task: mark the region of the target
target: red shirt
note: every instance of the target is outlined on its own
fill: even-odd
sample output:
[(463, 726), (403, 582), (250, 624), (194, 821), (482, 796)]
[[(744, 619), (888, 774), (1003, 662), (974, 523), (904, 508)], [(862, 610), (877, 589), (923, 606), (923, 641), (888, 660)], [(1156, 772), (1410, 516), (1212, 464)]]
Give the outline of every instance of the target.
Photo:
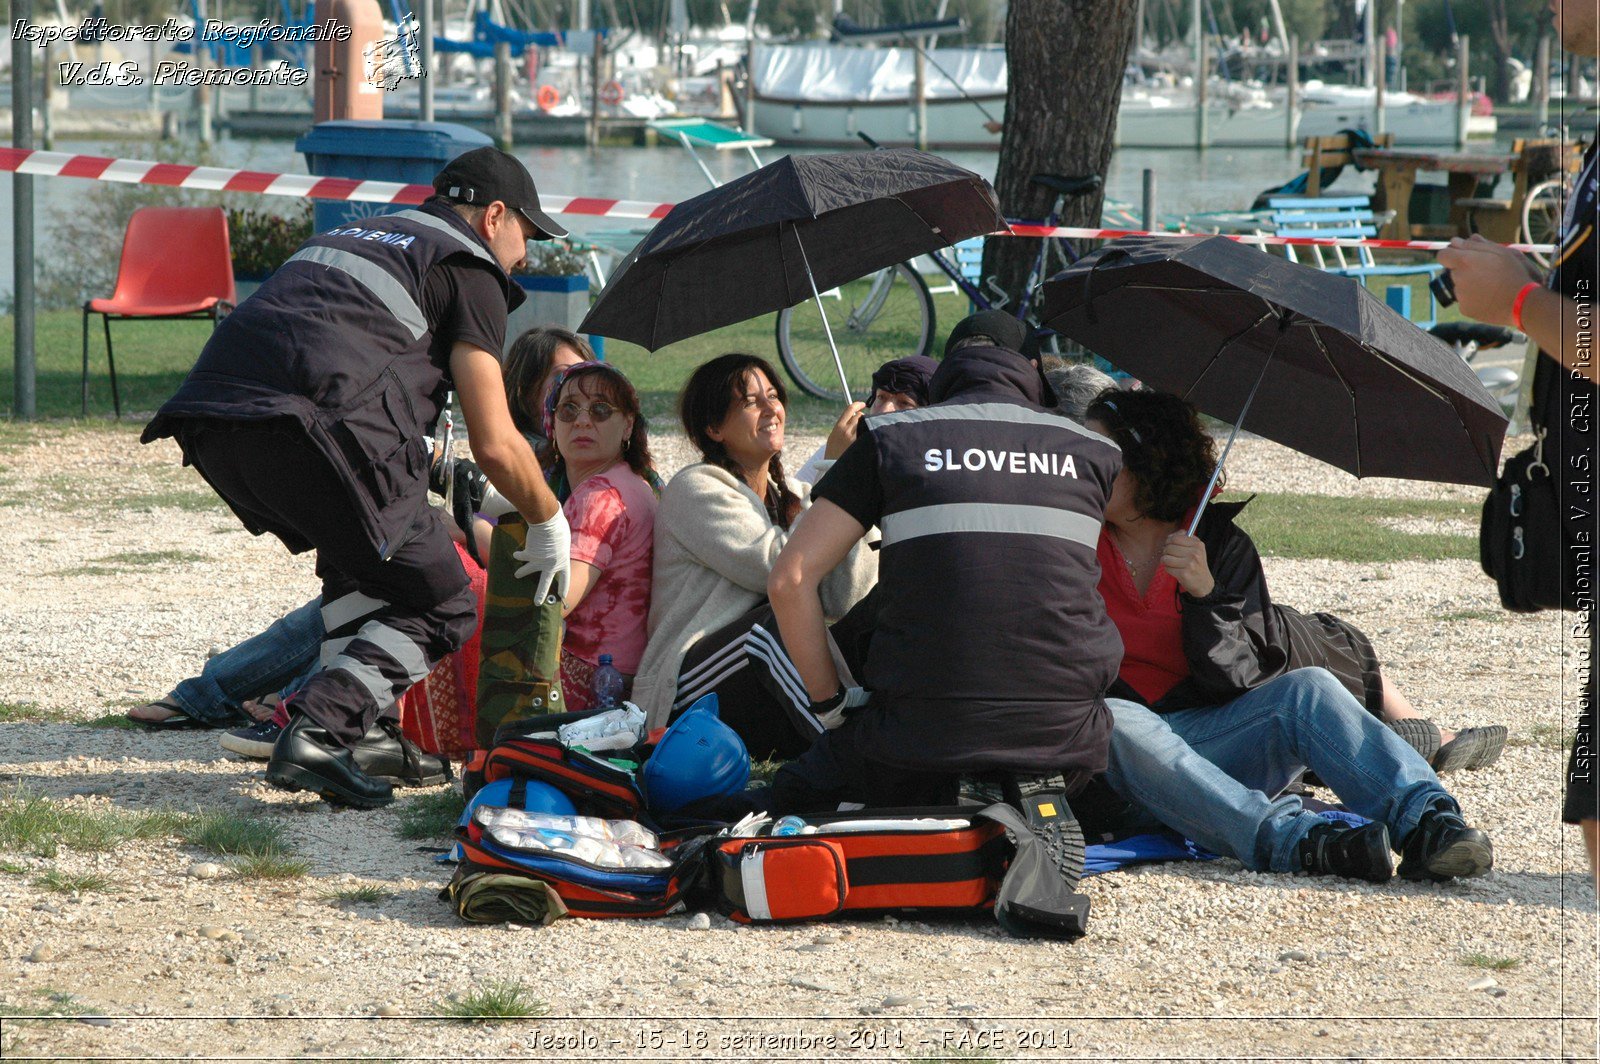
[(1103, 528), (1096, 548), (1102, 575), (1098, 587), (1108, 614), (1123, 639), (1124, 653), (1119, 678), (1133, 688), (1148, 705), (1157, 701), (1191, 673), (1183, 650), (1178, 581), (1159, 565), (1144, 595), (1140, 597), (1126, 560), (1107, 529)]

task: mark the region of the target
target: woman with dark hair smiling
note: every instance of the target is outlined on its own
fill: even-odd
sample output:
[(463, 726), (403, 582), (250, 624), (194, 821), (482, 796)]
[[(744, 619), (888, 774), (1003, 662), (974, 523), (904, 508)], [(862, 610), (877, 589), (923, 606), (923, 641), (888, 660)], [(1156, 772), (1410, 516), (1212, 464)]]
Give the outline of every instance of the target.
[[(681, 470), (663, 491), (655, 532), (655, 561), (648, 644), (634, 687), (636, 703), (648, 713), (650, 727), (658, 727), (706, 692), (717, 692), (723, 719), (741, 733), (755, 758), (799, 752), (823, 725), (792, 718), (797, 699), (801, 712), (810, 704), (796, 680), (793, 698), (778, 696), (788, 689), (775, 627), (761, 619), (770, 568), (809, 502), (810, 485), (790, 483), (782, 467), (787, 396), (781, 378), (769, 363), (754, 355), (726, 354), (701, 365), (684, 384), (679, 410), (686, 435), (703, 459)], [(873, 553), (862, 548), (837, 567), (822, 587), (829, 617), (839, 617), (865, 595), (877, 578)]]
[[(1107, 391), (1088, 405), (1084, 424), (1122, 447), (1124, 463), (1106, 508), (1099, 544), (1101, 597), (1124, 642), (1123, 665), (1107, 699), (1115, 715), (1107, 779), (1118, 792), (1181, 831), (1195, 810), (1194, 789), (1179, 767), (1197, 754), (1245, 787), (1214, 789), (1226, 820), (1213, 808), (1202, 830), (1226, 836), (1230, 850), (1254, 868), (1335, 870), (1380, 882), (1391, 874), (1388, 849), (1402, 853), (1401, 876), (1437, 880), (1485, 874), (1493, 865), (1489, 836), (1464, 822), (1458, 805), (1420, 755), (1380, 722), (1325, 668), (1291, 668), (1256, 547), (1233, 520), (1244, 504), (1209, 502), (1195, 531), (1186, 532), (1216, 465), (1216, 446), (1187, 402), (1162, 393)], [(1352, 830), (1307, 822), (1294, 796), (1277, 797), (1308, 766), (1370, 825)]]

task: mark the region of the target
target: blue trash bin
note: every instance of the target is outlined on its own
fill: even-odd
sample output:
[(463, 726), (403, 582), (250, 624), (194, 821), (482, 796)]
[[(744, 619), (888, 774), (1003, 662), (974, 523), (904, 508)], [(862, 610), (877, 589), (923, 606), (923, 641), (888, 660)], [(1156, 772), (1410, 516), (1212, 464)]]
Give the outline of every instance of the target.
[[(492, 145), (490, 136), (456, 123), (409, 121), (336, 120), (318, 123), (296, 141), (296, 150), (304, 154), (311, 175), (415, 184), (431, 184), (436, 173), (449, 161), (471, 149)], [(353, 221), (406, 209), (410, 205), (318, 200), (314, 207), (314, 231), (321, 232)]]

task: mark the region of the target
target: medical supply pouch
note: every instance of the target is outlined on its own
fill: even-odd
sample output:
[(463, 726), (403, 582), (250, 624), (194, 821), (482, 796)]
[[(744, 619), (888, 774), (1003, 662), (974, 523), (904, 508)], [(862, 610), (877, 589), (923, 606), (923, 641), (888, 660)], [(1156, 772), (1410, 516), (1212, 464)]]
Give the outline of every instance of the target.
[[(549, 715), (515, 722), (500, 729), (483, 763), (482, 784), (505, 778), (519, 778), (547, 783), (569, 796), (581, 814), (616, 819), (636, 819), (646, 804), (632, 771), (607, 757), (565, 744), (559, 739), (558, 727), (585, 719), (596, 712)], [(627, 756), (631, 751), (606, 751), (621, 760), (635, 760)]]
[(710, 876), (721, 910), (738, 922), (778, 922), (827, 919), (842, 914), (976, 910), (992, 906), (1013, 849), (1002, 825), (976, 815), (981, 810), (966, 808), (870, 811), (807, 818), (815, 834), (718, 838), (710, 860)]

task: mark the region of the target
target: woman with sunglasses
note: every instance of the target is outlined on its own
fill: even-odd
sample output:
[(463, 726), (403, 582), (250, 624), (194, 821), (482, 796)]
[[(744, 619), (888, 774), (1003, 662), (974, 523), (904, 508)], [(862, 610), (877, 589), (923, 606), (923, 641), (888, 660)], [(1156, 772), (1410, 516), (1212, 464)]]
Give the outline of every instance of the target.
[(566, 623), (560, 658), (561, 687), (568, 712), (593, 708), (592, 682), (602, 654), (610, 654), (612, 665), (625, 677), (624, 697), (631, 693), (632, 680), (645, 649), (651, 593), (653, 538), (659, 481), (652, 466), (646, 428), (635, 389), (621, 372), (603, 362), (588, 361), (561, 371), (546, 399), (545, 435), (552, 441), (554, 460), (548, 477), (571, 525), (571, 578), (562, 610)]
[[(683, 431), (703, 459), (678, 471), (663, 493), (658, 521), (649, 644), (639, 671), (634, 700), (649, 716), (649, 727), (658, 727), (706, 693), (717, 693), (721, 718), (743, 736), (752, 757), (791, 756), (805, 749), (824, 726), (806, 715), (811, 704), (797, 678), (788, 682), (786, 661), (764, 597), (771, 567), (810, 500), (810, 486), (786, 478), (781, 458), (785, 441), (786, 393), (780, 376), (768, 362), (754, 355), (727, 353), (695, 369), (679, 397)], [(866, 595), (876, 580), (876, 553), (858, 546), (821, 585), (828, 617), (840, 617)]]

